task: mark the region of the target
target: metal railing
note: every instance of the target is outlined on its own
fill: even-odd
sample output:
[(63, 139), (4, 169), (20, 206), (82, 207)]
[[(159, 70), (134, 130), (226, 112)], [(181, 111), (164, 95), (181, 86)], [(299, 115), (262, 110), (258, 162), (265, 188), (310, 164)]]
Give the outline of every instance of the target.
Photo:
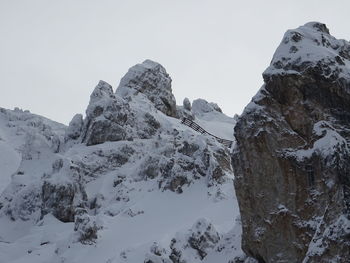
[(202, 134), (206, 134), (211, 136), (213, 137), (219, 142), (225, 146), (229, 148), (231, 148), (233, 141), (232, 141), (225, 139), (220, 138), (208, 132), (196, 123), (193, 121), (187, 118), (183, 118), (181, 122), (181, 123), (185, 125)]

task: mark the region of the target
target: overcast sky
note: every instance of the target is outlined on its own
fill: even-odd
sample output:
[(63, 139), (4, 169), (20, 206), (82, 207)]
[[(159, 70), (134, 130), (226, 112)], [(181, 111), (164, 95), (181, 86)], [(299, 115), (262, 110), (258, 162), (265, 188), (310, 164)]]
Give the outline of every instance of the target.
[(311, 21), (320, 21), (326, 23), (333, 35), (338, 38), (350, 39), (350, 1), (344, 0), (296, 0), (292, 1), (270, 0), (260, 1), (208, 0), (82, 0), (0, 0), (0, 107), (9, 108), (19, 107), (67, 124), (75, 113), (84, 113), (93, 89), (101, 78), (109, 83), (116, 89), (121, 78), (130, 67), (147, 59), (155, 60), (164, 66), (173, 79), (173, 91), (179, 105), (186, 96), (192, 100), (200, 97), (219, 104), (225, 113), (232, 116), (236, 113), (240, 114), (245, 106), (263, 83), (261, 74), (268, 65), (276, 48), (280, 42), (285, 31)]

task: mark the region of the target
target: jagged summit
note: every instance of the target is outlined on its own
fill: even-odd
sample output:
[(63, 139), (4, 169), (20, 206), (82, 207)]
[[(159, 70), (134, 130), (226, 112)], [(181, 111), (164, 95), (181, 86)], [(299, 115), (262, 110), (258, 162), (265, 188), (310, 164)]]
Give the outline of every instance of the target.
[(265, 81), (268, 81), (269, 78), (274, 75), (285, 74), (304, 74), (305, 71), (317, 71), (316, 74), (325, 78), (329, 78), (333, 80), (338, 79), (350, 79), (350, 43), (345, 40), (339, 40), (330, 35), (329, 31), (325, 24), (317, 22), (311, 22), (292, 30), (288, 30), (285, 34), (271, 61), (271, 65), (267, 68), (263, 74)]
[[(235, 123), (233, 119), (223, 114), (218, 105), (214, 103), (209, 103), (202, 99), (194, 100), (192, 110), (190, 101), (186, 101), (186, 107), (176, 106), (176, 102), (171, 87), (171, 79), (162, 65), (156, 62), (147, 60), (142, 63), (131, 67), (127, 73), (122, 79), (115, 93), (111, 85), (101, 79), (98, 84), (94, 89), (90, 97), (89, 105), (86, 110), (86, 116), (83, 121), (81, 114), (75, 115), (70, 123), (66, 132), (65, 141), (69, 144), (70, 139), (92, 145), (100, 144), (109, 141), (119, 141), (151, 138), (165, 132), (170, 132), (169, 125), (165, 124), (163, 120), (168, 120), (167, 117), (183, 118), (182, 117), (198, 118), (204, 120), (201, 124), (204, 128), (208, 128), (212, 134), (224, 139), (233, 140), (232, 129)], [(212, 126), (209, 122), (215, 122)], [(220, 124), (224, 125), (220, 130)]]
[(169, 75), (161, 64), (150, 60), (147, 60), (142, 63), (134, 66), (130, 68), (126, 74), (121, 80), (119, 85), (116, 91), (116, 94), (122, 97), (127, 97), (138, 92), (145, 94), (150, 101), (154, 104), (156, 108), (165, 114), (172, 117), (176, 117), (176, 101), (174, 96), (172, 93), (171, 83), (172, 81)]

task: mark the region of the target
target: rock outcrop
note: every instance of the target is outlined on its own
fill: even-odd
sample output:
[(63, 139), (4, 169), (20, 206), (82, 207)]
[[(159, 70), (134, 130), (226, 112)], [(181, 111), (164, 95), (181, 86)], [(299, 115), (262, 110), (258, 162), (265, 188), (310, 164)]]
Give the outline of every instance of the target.
[(181, 106), (177, 106), (177, 118), (181, 119), (186, 118), (192, 120), (194, 120), (195, 117), (193, 113), (192, 112), (192, 106), (190, 100), (187, 98), (186, 97), (183, 101), (183, 105)]
[(156, 241), (150, 248), (150, 253), (146, 254), (144, 262), (149, 263), (176, 263), (199, 262), (203, 260), (209, 253), (213, 253), (214, 249), (219, 250), (218, 245), (221, 238), (222, 238), (213, 225), (207, 219), (201, 218), (189, 229), (185, 232), (178, 232), (174, 238), (172, 238), (168, 248), (161, 247)]
[(192, 108), (192, 112), (196, 115), (200, 116), (206, 113), (212, 112), (216, 111), (222, 113), (222, 111), (220, 107), (215, 103), (212, 102), (210, 103), (203, 99), (197, 99), (193, 101)]
[(350, 141), (350, 42), (333, 38), (324, 24), (312, 22), (286, 33), (272, 60), (271, 64), (263, 74), (265, 84), (244, 111), (239, 119), (235, 128), (235, 135), (237, 143), (233, 156), (235, 175), (235, 187), (240, 208), (243, 228), (242, 248), (247, 254), (262, 262), (350, 262), (350, 154), (348, 145)]
[(94, 90), (90, 97), (90, 102), (86, 112), (86, 117), (84, 121), (80, 138), (82, 142), (86, 143), (89, 146), (103, 143), (109, 141), (118, 141), (150, 138), (155, 135), (160, 125), (150, 112), (155, 110), (153, 104), (147, 99), (143, 102), (148, 106), (147, 110), (143, 110), (136, 106), (118, 95), (113, 93), (112, 86), (101, 80)]
[(79, 138), (81, 134), (83, 126), (83, 118), (82, 114), (76, 114), (74, 116), (70, 122), (65, 134), (65, 140), (66, 142), (69, 140), (75, 140)]
[(119, 86), (117, 90), (117, 94), (123, 97), (127, 97), (134, 94), (139, 92), (145, 94), (150, 101), (154, 104), (156, 108), (165, 114), (172, 117), (176, 117), (176, 101), (174, 96), (172, 93), (171, 83), (172, 81), (169, 75), (166, 71), (164, 67), (158, 63), (150, 60), (145, 60), (142, 64), (138, 64), (130, 68), (126, 75), (121, 79)]

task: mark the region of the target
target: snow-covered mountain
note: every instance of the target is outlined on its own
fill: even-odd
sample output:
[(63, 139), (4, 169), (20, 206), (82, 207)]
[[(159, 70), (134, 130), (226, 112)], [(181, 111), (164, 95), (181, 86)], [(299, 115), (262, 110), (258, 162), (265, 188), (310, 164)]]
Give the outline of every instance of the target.
[(137, 262), (157, 263), (162, 262), (231, 262), (243, 260), (243, 253), (240, 248), (241, 230), (238, 208), (233, 187), (233, 174), (229, 149), (222, 145), (213, 137), (199, 133), (181, 123), (181, 118), (186, 117), (200, 125), (213, 135), (233, 141), (233, 131), (235, 120), (223, 114), (217, 105), (200, 99), (191, 104), (187, 98), (182, 106), (177, 106), (171, 87), (171, 78), (160, 64), (148, 60), (131, 68), (123, 78), (115, 93), (107, 82), (100, 81), (92, 93), (85, 117), (80, 114), (74, 116), (68, 127), (22, 110), (0, 110), (0, 263), (39, 262), (104, 262), (108, 263)]
[(85, 116), (78, 114), (73, 117), (68, 127), (22, 110), (0, 110), (0, 263), (50, 263), (97, 263), (279, 263), (350, 262), (350, 132), (349, 122), (350, 92), (350, 42), (332, 37), (326, 25), (313, 21), (296, 29), (287, 31), (275, 53), (270, 65), (263, 74), (264, 84), (239, 117), (227, 117), (217, 104), (198, 99), (191, 103), (187, 98), (178, 106), (172, 92), (171, 78), (160, 64), (149, 60), (130, 68), (115, 91), (108, 83), (101, 80), (92, 92)]

